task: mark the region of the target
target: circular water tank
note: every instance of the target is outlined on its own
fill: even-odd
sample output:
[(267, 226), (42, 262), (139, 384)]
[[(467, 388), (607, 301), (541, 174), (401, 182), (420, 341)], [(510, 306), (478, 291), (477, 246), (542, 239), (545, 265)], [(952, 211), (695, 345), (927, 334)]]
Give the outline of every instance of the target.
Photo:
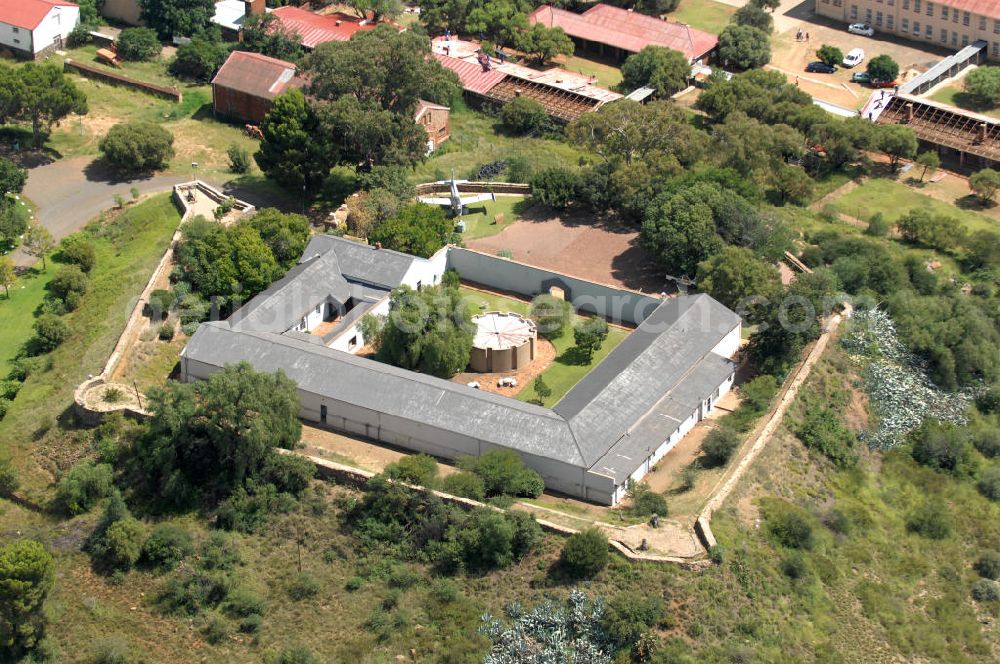
[(512, 371), (525, 367), (534, 359), (537, 330), (534, 322), (516, 313), (504, 312), (486, 312), (472, 317), (476, 329), (470, 361), (470, 366), (473, 371), (484, 373), (499, 373)]

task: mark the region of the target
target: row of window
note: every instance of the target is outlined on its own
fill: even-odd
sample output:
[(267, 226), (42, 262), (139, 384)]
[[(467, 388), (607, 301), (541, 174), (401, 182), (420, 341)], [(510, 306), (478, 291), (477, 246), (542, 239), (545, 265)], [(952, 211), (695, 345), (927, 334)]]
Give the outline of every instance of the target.
[[(940, 7), (940, 16), (942, 20), (950, 20), (957, 24), (961, 20), (962, 25), (971, 26), (973, 17), (970, 12), (962, 11), (944, 6)], [(934, 17), (934, 2), (927, 2), (923, 6), (920, 0), (912, 0), (914, 13), (921, 13), (922, 7), (927, 16)], [(988, 20), (984, 15), (978, 18), (978, 30), (985, 32), (988, 28)], [(857, 20), (859, 15), (857, 5), (852, 5), (850, 20)], [(1000, 34), (1000, 20), (993, 20), (993, 34)], [(872, 23), (873, 17), (872, 9), (865, 9), (866, 20)], [(911, 0), (901, 0), (903, 10), (909, 10)], [(895, 0), (877, 0), (878, 5), (884, 2), (889, 6), (895, 6)], [(891, 30), (892, 19), (891, 14), (886, 23)], [(833, 0), (834, 6), (841, 6), (841, 0)], [(830, 4), (831, 0), (821, 0), (825, 4)], [(875, 16), (882, 15), (878, 11)], [(901, 23), (907, 20), (901, 18)], [(880, 21), (875, 24), (880, 26)]]

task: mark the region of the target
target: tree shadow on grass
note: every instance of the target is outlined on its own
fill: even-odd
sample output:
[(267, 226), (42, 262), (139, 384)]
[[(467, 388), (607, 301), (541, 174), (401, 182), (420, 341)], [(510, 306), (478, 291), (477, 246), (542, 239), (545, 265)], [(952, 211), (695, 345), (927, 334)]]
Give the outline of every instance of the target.
[(126, 173), (114, 167), (103, 158), (98, 158), (91, 161), (83, 170), (85, 176), (88, 181), (95, 182), (104, 182), (110, 184), (129, 184), (139, 181), (152, 179), (154, 172), (131, 173)]
[(983, 202), (980, 198), (975, 195), (970, 193), (955, 200), (955, 206), (961, 209), (970, 211), (983, 212), (993, 207), (996, 204), (992, 202), (985, 204)]
[(571, 347), (555, 358), (556, 362), (566, 365), (577, 366), (585, 366), (591, 363), (592, 358), (587, 356), (586, 352), (576, 346)]

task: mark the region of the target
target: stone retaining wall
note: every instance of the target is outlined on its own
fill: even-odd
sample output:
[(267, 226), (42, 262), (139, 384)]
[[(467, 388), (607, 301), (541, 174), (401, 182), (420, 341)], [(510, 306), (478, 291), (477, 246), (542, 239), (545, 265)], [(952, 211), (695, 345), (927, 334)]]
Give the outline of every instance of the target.
[(71, 70), (85, 77), (100, 80), (115, 85), (120, 85), (134, 89), (175, 102), (181, 102), (182, 94), (178, 88), (162, 86), (137, 80), (109, 70), (105, 68), (97, 67), (67, 59), (64, 62), (64, 70)]
[[(457, 187), (460, 193), (486, 193), (530, 195), (532, 190), (529, 184), (498, 182), (477, 182), (467, 181), (458, 183)], [(451, 180), (419, 184), (415, 186), (417, 196), (422, 196), (439, 193), (449, 193), (451, 189)]]

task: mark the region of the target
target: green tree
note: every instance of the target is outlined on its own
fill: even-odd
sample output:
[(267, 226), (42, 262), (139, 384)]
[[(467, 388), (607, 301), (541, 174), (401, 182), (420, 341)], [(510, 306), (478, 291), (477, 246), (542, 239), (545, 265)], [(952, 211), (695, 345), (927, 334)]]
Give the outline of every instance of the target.
[(535, 100), (522, 96), (514, 99), (509, 103), (504, 105), (500, 111), (500, 121), (511, 132), (521, 135), (536, 133), (548, 129), (551, 123), (547, 112), (543, 106)]
[(412, 116), (383, 109), (373, 100), (361, 101), (348, 94), (334, 101), (321, 103), (315, 106), (322, 136), (334, 136), (338, 138), (329, 144), (329, 157), (331, 162), (368, 169), (378, 165), (413, 165), (425, 158), (427, 137), (425, 129), (413, 121)]
[(159, 39), (155, 30), (140, 27), (138, 28), (128, 28), (122, 31), (117, 41), (117, 54), (123, 59), (129, 61), (137, 61), (150, 60), (158, 57), (162, 49)]
[(971, 175), (969, 179), (970, 188), (973, 192), (979, 198), (983, 205), (988, 205), (993, 202), (1000, 188), (1000, 172), (990, 168), (985, 168)]
[(113, 488), (113, 468), (107, 464), (96, 464), (92, 461), (86, 460), (75, 465), (64, 475), (60, 478), (56, 488), (56, 502), (63, 511), (71, 515), (76, 515), (87, 511), (100, 500), (109, 496)]
[(78, 265), (70, 265), (61, 266), (48, 285), (49, 290), (58, 297), (64, 300), (72, 293), (80, 295), (86, 292), (88, 283), (87, 275), (82, 271)]
[(551, 388), (545, 383), (543, 376), (539, 375), (533, 382), (533, 389), (538, 399), (543, 402), (551, 396), (552, 392)]
[(462, 470), (473, 473), (483, 480), (486, 495), (491, 497), (504, 495), (524, 497), (538, 497), (544, 492), (544, 482), (538, 473), (525, 465), (516, 451), (509, 449), (496, 449), (477, 457), (465, 457), (458, 460), (458, 465)]
[(385, 473), (390, 478), (429, 488), (435, 487), (437, 483), (438, 463), (433, 457), (427, 454), (406, 455), (401, 459), (386, 466)]
[(780, 5), (780, 0), (751, 0), (751, 4), (762, 9), (770, 9), (773, 13)]
[(587, 362), (591, 361), (594, 353), (601, 348), (609, 332), (608, 323), (603, 317), (595, 316), (586, 319), (575, 326), (573, 331), (575, 347), (583, 353)]
[(143, 524), (133, 517), (127, 517), (110, 524), (103, 534), (100, 549), (99, 563), (115, 570), (129, 570), (140, 559), (145, 532)]
[(716, 148), (715, 155), (720, 164), (736, 170), (744, 175), (754, 176), (758, 181), (764, 181), (770, 178), (786, 164), (786, 159), (802, 156), (805, 139), (800, 132), (786, 124), (768, 125), (745, 114), (741, 111), (736, 111), (727, 115), (723, 123), (715, 125), (713, 129), (713, 143)]
[(298, 34), (285, 28), (281, 20), (275, 14), (265, 13), (246, 17), (242, 33), (241, 50), (256, 52), (271, 57), (287, 61), (298, 62), (305, 54)]
[(909, 127), (901, 125), (881, 125), (878, 130), (876, 142), (879, 150), (889, 156), (891, 166), (894, 173), (899, 167), (900, 159), (910, 159), (916, 155), (918, 147), (918, 142), (914, 131)]
[(231, 144), (227, 149), (227, 155), (229, 159), (229, 170), (235, 174), (245, 174), (249, 172), (252, 164), (249, 152), (242, 147), (236, 144)]
[(919, 181), (923, 182), (928, 171), (930, 171), (932, 175), (940, 166), (940, 157), (936, 151), (926, 151), (919, 154), (916, 159), (916, 163), (923, 168)]
[(642, 225), (641, 238), (642, 243), (672, 276), (694, 276), (697, 272), (698, 264), (710, 258), (722, 248), (722, 241), (716, 231), (711, 207), (703, 202), (691, 201), (681, 193), (663, 197), (653, 202)]
[(544, 65), (554, 58), (559, 55), (572, 55), (575, 47), (573, 42), (560, 27), (548, 27), (541, 23), (535, 23), (517, 35), (517, 47), (522, 51), (531, 56), (540, 65)]
[(162, 40), (169, 40), (175, 36), (191, 37), (203, 34), (210, 27), (210, 22), (215, 13), (215, 0), (139, 0), (142, 20), (150, 27), (155, 30)]
[(771, 299), (780, 293), (782, 289), (779, 273), (771, 264), (756, 257), (749, 248), (728, 246), (707, 260), (699, 263), (697, 271), (697, 281), (699, 289), (736, 311), (752, 309), (752, 301), (758, 298)]
[(664, 98), (670, 96), (686, 87), (690, 73), (690, 64), (683, 54), (673, 49), (656, 46), (646, 46), (640, 52), (630, 55), (623, 63), (621, 69), (623, 79), (618, 89), (626, 93), (647, 85), (654, 88), (658, 97)]
[(64, 320), (53, 314), (46, 313), (38, 317), (33, 325), (34, 335), (31, 342), (38, 354), (49, 352), (58, 347), (69, 335), (70, 331), (69, 327)]
[(316, 139), (320, 134), (319, 121), (300, 89), (292, 89), (277, 97), (261, 124), (263, 136), (259, 150), (253, 157), (262, 171), (281, 186), (296, 192), (311, 193), (318, 191), (330, 169), (325, 141)]
[(738, 9), (734, 14), (732, 18), (733, 22), (737, 24), (756, 28), (767, 34), (772, 34), (774, 24), (772, 14), (765, 11), (754, 3), (750, 2)]
[(896, 80), (899, 74), (899, 65), (890, 56), (883, 54), (869, 60), (867, 67), (867, 72), (872, 80), (892, 82)]
[(485, 485), (481, 477), (470, 472), (459, 472), (452, 473), (445, 477), (442, 482), (441, 490), (450, 494), (481, 501), (485, 499)]
[(8, 256), (0, 256), (0, 284), (4, 289), (6, 298), (9, 299), (9, 287), (15, 283), (16, 279), (16, 275), (12, 259)]
[(69, 77), (63, 74), (62, 68), (51, 64), (26, 63), (20, 70), (20, 116), (31, 124), (35, 147), (41, 147), (50, 130), (53, 125), (72, 113), (84, 114), (88, 111), (86, 95), (78, 89)]
[(303, 215), (291, 213), (284, 213), (274, 208), (263, 208), (243, 223), (256, 231), (270, 250), (278, 266), (286, 270), (294, 266), (302, 255), (310, 238), (310, 229), (309, 220)]
[(155, 414), (148, 429), (136, 442), (129, 475), (135, 485), (150, 498), (157, 497), (164, 506), (188, 506), (219, 500), (247, 482), (261, 480), (268, 461), (277, 447), (292, 449), (299, 441), (301, 429), (297, 386), (282, 373), (256, 373), (248, 363), (227, 366), (206, 381), (193, 384), (170, 384), (166, 389), (150, 390), (148, 408)]
[(594, 576), (606, 567), (609, 557), (609, 546), (607, 536), (596, 528), (591, 527), (570, 536), (564, 545), (560, 557), (560, 564), (572, 578), (589, 578)]
[(192, 540), (188, 530), (179, 524), (165, 522), (157, 525), (143, 544), (141, 557), (145, 564), (165, 569), (171, 569), (193, 552)]
[(709, 466), (721, 466), (726, 464), (742, 443), (742, 439), (739, 433), (730, 427), (720, 426), (711, 430), (702, 444), (702, 452)]
[(531, 179), (532, 198), (543, 205), (547, 205), (557, 210), (564, 210), (575, 200), (576, 188), (578, 177), (574, 171), (561, 167), (552, 167), (536, 173)]
[(368, 240), (370, 244), (379, 244), (386, 248), (425, 258), (429, 257), (446, 244), (453, 232), (453, 224), (440, 207), (419, 203), (414, 203), (403, 208), (395, 218), (384, 221), (369, 231)]
[(531, 5), (519, 0), (492, 0), (488, 2), (477, 3), (469, 10), (464, 29), (471, 33), (479, 33), (492, 42), (499, 45), (515, 45), (522, 31), (528, 28), (526, 12), (531, 10)]
[(8, 661), (17, 661), (21, 656), (35, 647), (44, 634), (46, 619), (43, 610), (44, 602), (54, 583), (55, 573), (55, 561), (40, 543), (32, 540), (17, 540), (0, 547), (0, 657)]
[(562, 299), (544, 292), (533, 299), (529, 308), (529, 315), (536, 324), (537, 331), (548, 338), (553, 339), (560, 337), (572, 321), (574, 314), (572, 304)]
[(392, 21), (398, 18), (404, 12), (404, 7), (401, 0), (351, 0), (345, 4), (354, 10), (360, 18), (368, 18), (370, 14), (372, 19), (377, 22), (384, 19)]
[(839, 48), (835, 46), (824, 44), (815, 52), (818, 59), (826, 64), (833, 66), (839, 65), (843, 61), (844, 57), (843, 51)]
[(567, 133), (573, 143), (595, 153), (605, 161), (613, 164), (622, 163), (628, 165), (638, 162), (658, 162), (668, 156), (685, 166), (693, 164), (702, 156), (704, 136), (690, 124), (690, 118), (684, 109), (666, 100), (643, 105), (629, 100), (622, 100), (613, 104), (605, 105), (596, 112), (584, 114), (568, 126)]
[(914, 460), (925, 466), (958, 474), (969, 471), (968, 466), (971, 460), (971, 447), (967, 431), (961, 427), (927, 418), (920, 426), (908, 435), (908, 439), (912, 446), (911, 453)]
[(415, 291), (402, 286), (391, 293), (389, 313), (375, 357), (382, 362), (440, 377), (449, 377), (465, 369), (468, 364), (472, 346), (473, 332), (470, 312), (457, 289), (437, 287)]
[(949, 251), (964, 243), (965, 237), (964, 227), (957, 219), (933, 214), (926, 207), (916, 208), (901, 216), (897, 221), (897, 227), (903, 239), (932, 248)]
[(772, 172), (769, 179), (773, 194), (777, 197), (778, 202), (782, 204), (789, 202), (801, 205), (807, 203), (812, 193), (814, 182), (804, 168), (786, 164), (782, 164)]
[(993, 106), (1000, 100), (1000, 67), (992, 66), (980, 66), (970, 71), (964, 78), (964, 90), (983, 106)]
[(421, 25), (425, 27), (429, 34), (433, 35), (442, 34), (446, 28), (456, 32), (464, 26), (472, 3), (468, 0), (422, 0), (420, 7), (421, 11), (419, 16)]
[(145, 173), (165, 168), (175, 154), (173, 143), (174, 137), (170, 132), (159, 125), (147, 122), (116, 123), (99, 142), (99, 148), (110, 165), (119, 171), (134, 173)]
[(747, 25), (730, 24), (719, 34), (719, 55), (723, 63), (743, 69), (749, 69), (761, 67), (768, 63), (771, 57), (770, 37), (767, 33), (758, 28)]
[(51, 234), (47, 229), (36, 222), (29, 223), (29, 225), (23, 240), (23, 247), (25, 252), (36, 258), (41, 258), (43, 263), (43, 270), (47, 270), (46, 261), (46, 255), (52, 251), (55, 246), (55, 242)]
[(359, 32), (348, 42), (330, 42), (319, 45), (303, 62), (303, 69), (310, 79), (309, 93), (317, 99), (331, 101), (339, 99), (345, 95), (351, 95), (366, 109), (375, 106), (407, 116), (412, 125), (412, 114), (419, 99), (448, 105), (458, 94), (460, 89), (457, 76), (430, 56), (430, 45), (426, 37), (411, 30), (400, 32), (388, 25), (380, 25), (374, 30)]
[(174, 75), (193, 79), (197, 81), (210, 81), (225, 61), (229, 53), (229, 47), (224, 43), (199, 37), (193, 37), (190, 42), (177, 46), (176, 55), (170, 65), (170, 70)]
[(0, 157), (0, 205), (3, 205), (5, 197), (9, 194), (18, 194), (22, 191), (27, 179), (27, 171), (19, 167), (16, 163), (5, 157)]
[(86, 239), (80, 235), (70, 235), (61, 242), (61, 257), (64, 262), (78, 266), (84, 273), (89, 273), (93, 268), (96, 263), (96, 249), (94, 243)]

